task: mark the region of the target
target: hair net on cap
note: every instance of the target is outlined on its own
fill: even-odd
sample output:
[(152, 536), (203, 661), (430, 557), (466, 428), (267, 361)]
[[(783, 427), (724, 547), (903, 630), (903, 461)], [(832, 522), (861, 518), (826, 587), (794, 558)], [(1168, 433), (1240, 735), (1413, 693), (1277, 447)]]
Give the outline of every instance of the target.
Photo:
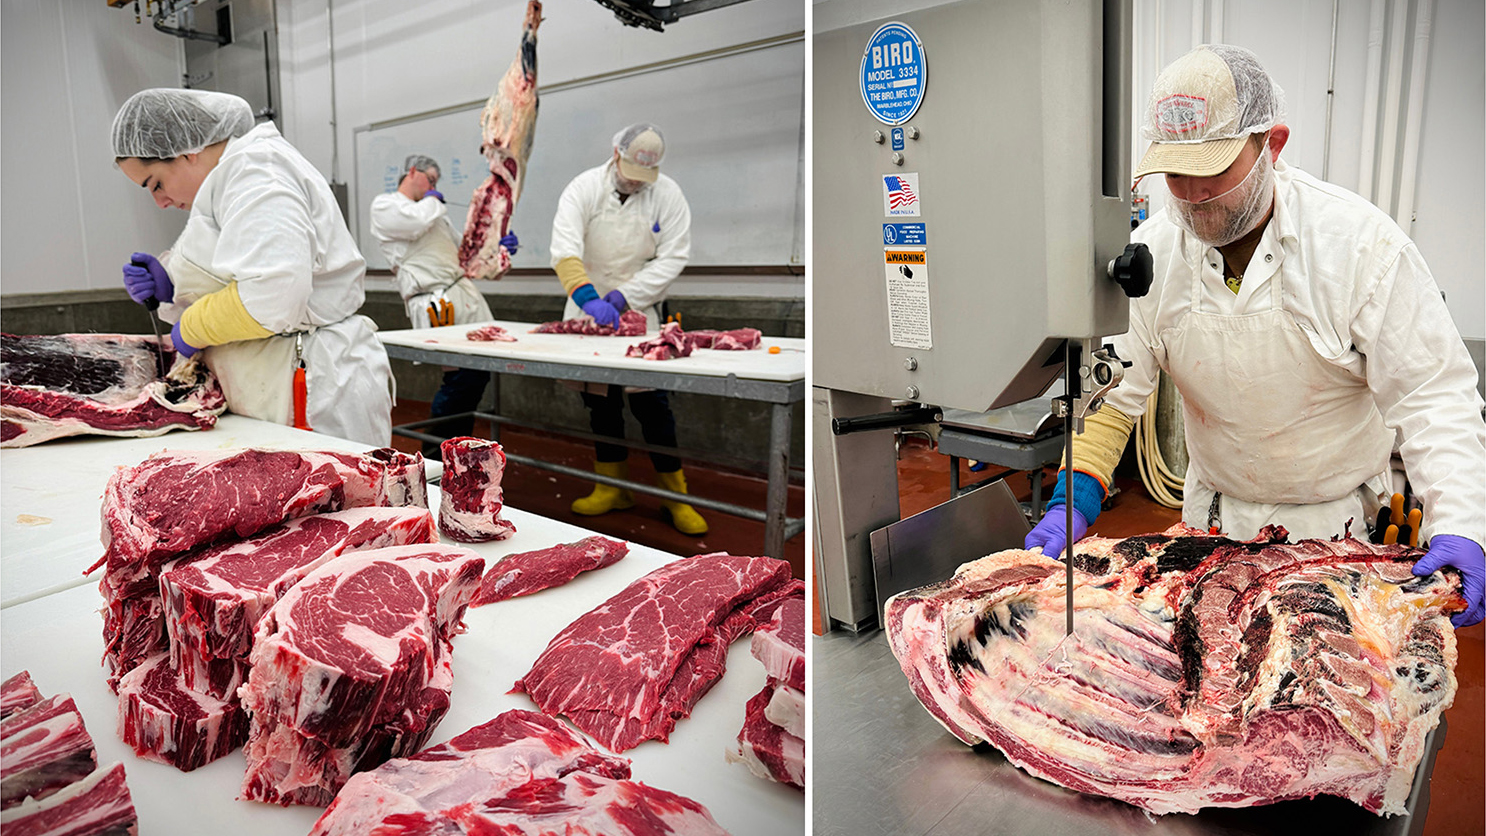
[(1171, 173), (1192, 176), (1213, 176), (1225, 170), (1239, 154), (1248, 136), (1269, 130), (1283, 120), (1283, 92), (1248, 49), (1229, 45), (1201, 45), (1163, 69), (1153, 85), (1142, 135), (1153, 143), (1133, 175), (1138, 178), (1153, 173)]
[(236, 95), (210, 91), (167, 88), (143, 90), (131, 96), (116, 114), (112, 129), (113, 149), (116, 158), (169, 159), (189, 153), (198, 153), (209, 145), (245, 134), (254, 127), (254, 118), (249, 103)]
[(659, 129), (649, 123), (638, 123), (622, 130), (615, 135), (613, 145), (620, 155), (619, 166), (620, 174), (627, 179), (653, 183), (658, 177), (659, 165), (664, 154), (664, 139)]

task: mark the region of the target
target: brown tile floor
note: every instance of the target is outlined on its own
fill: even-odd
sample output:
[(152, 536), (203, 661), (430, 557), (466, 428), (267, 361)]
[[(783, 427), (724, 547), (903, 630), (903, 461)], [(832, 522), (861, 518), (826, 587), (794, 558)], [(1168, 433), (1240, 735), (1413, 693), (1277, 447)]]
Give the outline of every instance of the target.
[[(1459, 655), (1456, 671), (1459, 686), (1453, 706), (1444, 713), (1449, 729), (1432, 773), (1430, 805), (1424, 831), (1425, 836), (1462, 836), (1486, 833), (1486, 711), (1486, 625), (1480, 624), (1456, 631)], [(904, 446), (898, 468), (901, 517), (907, 517), (950, 499), (948, 459), (915, 439)], [(1159, 531), (1180, 520), (1180, 511), (1163, 507), (1151, 500), (1138, 480), (1129, 480), (1116, 478), (1117, 495), (1097, 519), (1091, 533), (1115, 538)], [(1020, 500), (1027, 501), (1031, 490), (1026, 474), (1017, 473), (1006, 478)], [(961, 485), (984, 479), (992, 470), (971, 474), (962, 460), (960, 477)], [(1053, 488), (1053, 473), (1045, 475), (1043, 497)], [(819, 611), (815, 609), (816, 629), (819, 633)]]
[[(686, 555), (722, 551), (737, 554), (762, 554), (764, 523), (700, 509), (711, 530), (699, 538), (679, 533), (664, 517), (657, 498), (636, 493), (636, 507), (595, 517), (576, 516), (569, 508), (571, 501), (590, 492), (594, 483), (515, 463), (509, 465), (502, 483), (506, 503), (515, 508), (672, 553)], [(764, 508), (767, 484), (765, 478), (688, 463), (683, 465), (690, 493), (753, 508)], [(502, 434), (502, 446), (510, 453), (582, 469), (592, 468), (593, 448), (589, 443), (538, 432), (506, 428)], [(394, 426), (428, 418), (429, 403), (401, 399), (393, 412)], [(785, 543), (785, 556), (797, 577), (803, 577), (805, 536), (800, 534)], [(640, 453), (630, 457), (631, 477), (638, 481), (653, 481), (653, 469), (647, 455)], [(804, 512), (803, 487), (792, 486), (789, 493), (786, 515), (799, 518)], [(411, 453), (422, 447), (417, 440), (394, 435), (393, 446)], [(490, 425), (482, 420), (476, 424), (475, 435), (490, 438)]]

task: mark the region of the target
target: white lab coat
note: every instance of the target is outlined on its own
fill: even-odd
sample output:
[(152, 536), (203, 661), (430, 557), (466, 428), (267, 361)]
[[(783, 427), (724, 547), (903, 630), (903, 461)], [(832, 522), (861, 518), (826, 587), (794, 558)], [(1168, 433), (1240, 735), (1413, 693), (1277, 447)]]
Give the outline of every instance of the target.
[(162, 260), (176, 287), (174, 301), (159, 308), (162, 318), (175, 323), (190, 303), (235, 281), (246, 312), (276, 336), (206, 347), (201, 355), (221, 381), (230, 411), (278, 423), (292, 423), (292, 382), (297, 350), (302, 351), (307, 373), (307, 420), (314, 431), (383, 447), (391, 441), (391, 369), (371, 320), (356, 313), (364, 301), (364, 263), (324, 177), (282, 137), (272, 123), (265, 123), (228, 143), (216, 167), (203, 179), (181, 237)]
[[(613, 161), (578, 174), (564, 189), (554, 218), (550, 249), (552, 266), (569, 257), (581, 257), (590, 280), (600, 297), (617, 288), (625, 297), (629, 307), (645, 313), (649, 331), (660, 330), (658, 306), (665, 298), (669, 286), (685, 266), (690, 256), (690, 210), (678, 184), (664, 174), (621, 203), (614, 187)], [(582, 315), (582, 309), (569, 296), (564, 313), (565, 320)]]
[(414, 202), (400, 192), (395, 191), (374, 197), (370, 215), (371, 231), (378, 241), (383, 254), (392, 266), (410, 323), (415, 330), (432, 327), (428, 306), (440, 299), (447, 299), (453, 307), (454, 323), (463, 325), (490, 321), (494, 318), (483, 295), (463, 273), (458, 261), (459, 235), (452, 226), (444, 203), (430, 196)]
[(1113, 339), (1117, 353), (1133, 364), (1107, 402), (1133, 418), (1142, 414), (1160, 368), (1168, 372), (1182, 393), (1190, 459), (1183, 515), (1186, 524), (1205, 529), (1213, 491), (1222, 491), (1222, 529), (1232, 537), (1250, 538), (1267, 522), (1285, 525), (1295, 538), (1340, 535), (1349, 520), (1356, 536), (1376, 508), (1395, 435), (1411, 483), (1424, 508), (1422, 539), (1444, 532), (1486, 543), (1486, 431), (1473, 363), (1418, 249), (1389, 217), (1359, 196), (1277, 162), (1275, 211), (1247, 268), (1237, 296), (1224, 286), (1220, 252), (1191, 238), (1160, 211), (1131, 235), (1152, 249), (1156, 281), (1149, 295), (1131, 301), (1129, 332)]

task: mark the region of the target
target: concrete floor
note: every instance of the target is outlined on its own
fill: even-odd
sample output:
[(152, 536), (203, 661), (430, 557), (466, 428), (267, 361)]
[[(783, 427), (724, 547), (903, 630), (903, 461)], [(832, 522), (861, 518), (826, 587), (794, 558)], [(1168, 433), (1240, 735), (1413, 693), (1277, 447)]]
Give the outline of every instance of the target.
[[(701, 509), (710, 531), (699, 537), (681, 534), (668, 523), (657, 498), (636, 493), (636, 507), (588, 518), (570, 512), (571, 501), (590, 492), (594, 483), (519, 464), (509, 464), (502, 482), (506, 505), (579, 526), (607, 535), (684, 556), (720, 551), (741, 555), (762, 554), (764, 523)], [(753, 508), (764, 508), (767, 483), (762, 477), (688, 463), (682, 464), (690, 493)], [(506, 428), (502, 434), (502, 445), (510, 453), (582, 469), (592, 468), (594, 450), (589, 443), (539, 432)], [(428, 418), (429, 403), (400, 398), (392, 413), (394, 426)], [(795, 577), (803, 578), (805, 536), (801, 534), (786, 542), (784, 558), (790, 562)], [(630, 456), (631, 479), (653, 483), (653, 469), (646, 453)], [(792, 518), (804, 514), (804, 494), (802, 486), (791, 486), (786, 513)], [(410, 453), (422, 447), (417, 440), (394, 435), (393, 447)], [(481, 421), (476, 424), (475, 435), (490, 438), (490, 424)], [(686, 442), (684, 426), (679, 429), (683, 446)]]
[[(1453, 706), (1445, 712), (1449, 733), (1438, 755), (1432, 776), (1430, 805), (1425, 825), (1424, 836), (1463, 836), (1486, 833), (1486, 625), (1479, 624), (1456, 631), (1459, 659), (1456, 669), (1458, 688)], [(950, 499), (948, 459), (916, 439), (903, 446), (898, 469), (901, 516), (906, 518)], [(1166, 508), (1150, 499), (1140, 481), (1116, 477), (1117, 494), (1095, 522), (1090, 533), (1108, 537), (1123, 537), (1160, 531), (1181, 520), (1179, 510)], [(1006, 480), (1022, 502), (1031, 497), (1027, 474), (1015, 473)], [(995, 469), (972, 474), (962, 460), (960, 476), (961, 485), (980, 481)], [(1053, 488), (1053, 473), (1045, 475), (1043, 497), (1048, 496)], [(820, 632), (818, 602), (812, 597), (816, 633)]]

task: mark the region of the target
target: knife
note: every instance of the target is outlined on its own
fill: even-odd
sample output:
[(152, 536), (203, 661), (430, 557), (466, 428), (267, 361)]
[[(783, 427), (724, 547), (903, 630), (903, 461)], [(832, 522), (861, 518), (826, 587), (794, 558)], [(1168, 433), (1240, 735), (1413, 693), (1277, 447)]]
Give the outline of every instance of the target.
[(160, 379), (164, 380), (167, 375), (167, 370), (159, 326), (155, 313), (160, 303), (153, 296), (144, 301), (156, 340), (155, 344), (157, 356), (157, 363)]

